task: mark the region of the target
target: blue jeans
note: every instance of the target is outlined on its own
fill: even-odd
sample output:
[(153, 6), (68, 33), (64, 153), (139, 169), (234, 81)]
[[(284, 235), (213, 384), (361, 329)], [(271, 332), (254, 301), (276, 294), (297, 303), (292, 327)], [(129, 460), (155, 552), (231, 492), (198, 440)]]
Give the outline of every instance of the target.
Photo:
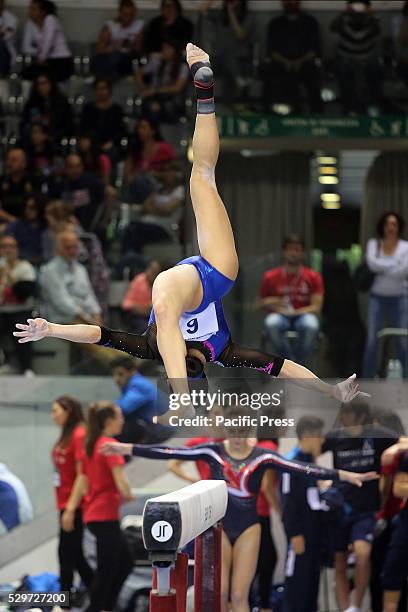
[[(287, 316), (276, 313), (271, 313), (266, 317), (265, 322), (273, 349), (273, 352), (282, 357), (304, 364), (307, 357), (312, 350), (317, 338), (319, 330), (319, 320), (316, 315), (309, 313), (296, 316)], [(289, 331), (297, 331), (298, 337), (295, 342), (290, 343), (285, 334)]]
[[(408, 323), (407, 310), (407, 304), (408, 298), (405, 296), (395, 296), (387, 297), (371, 294), (369, 300), (367, 324), (367, 337), (363, 363), (363, 378), (372, 378), (377, 374), (378, 360), (378, 344), (377, 333), (383, 328), (387, 318), (391, 327), (406, 328)], [(407, 345), (408, 343), (406, 338), (397, 338), (397, 354), (398, 358), (401, 362), (404, 373), (406, 376), (407, 364)]]

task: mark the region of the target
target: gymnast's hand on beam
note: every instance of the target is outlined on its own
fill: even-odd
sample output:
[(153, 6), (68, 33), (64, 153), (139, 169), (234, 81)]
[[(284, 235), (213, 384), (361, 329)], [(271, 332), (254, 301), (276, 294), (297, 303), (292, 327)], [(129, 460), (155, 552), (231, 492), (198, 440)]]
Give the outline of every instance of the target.
[(370, 394), (365, 393), (361, 391), (358, 384), (355, 380), (357, 375), (355, 373), (346, 380), (333, 386), (332, 389), (332, 396), (336, 399), (343, 403), (348, 403), (357, 398), (366, 398), (371, 397)]
[(40, 340), (44, 338), (48, 335), (49, 331), (49, 325), (46, 319), (40, 318), (34, 319), (27, 319), (27, 324), (21, 324), (17, 323), (16, 328), (22, 331), (17, 331), (13, 332), (14, 336), (19, 338), (18, 341), (20, 343), (24, 343), (36, 341)]
[(102, 445), (101, 449), (101, 453), (107, 456), (128, 455), (132, 455), (132, 444), (128, 443), (111, 442), (107, 442)]

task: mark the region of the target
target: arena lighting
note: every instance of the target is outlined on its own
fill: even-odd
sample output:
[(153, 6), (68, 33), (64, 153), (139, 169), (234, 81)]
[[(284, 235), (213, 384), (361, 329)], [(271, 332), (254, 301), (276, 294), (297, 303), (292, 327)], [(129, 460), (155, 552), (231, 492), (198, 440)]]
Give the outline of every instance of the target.
[(320, 184), (325, 185), (335, 185), (339, 183), (339, 181), (338, 177), (334, 176), (320, 176), (319, 179)]
[(340, 195), (336, 193), (323, 193), (322, 192), (321, 197), (322, 202), (339, 202), (340, 200)]
[(328, 210), (337, 210), (341, 208), (341, 204), (340, 201), (336, 202), (332, 201), (334, 202), (323, 202), (322, 204), (322, 208)]
[(317, 157), (317, 160), (320, 165), (337, 165), (338, 160), (337, 157), (331, 156), (321, 156)]
[(320, 166), (319, 169), (319, 173), (322, 175), (334, 175), (338, 173), (338, 170), (336, 166)]

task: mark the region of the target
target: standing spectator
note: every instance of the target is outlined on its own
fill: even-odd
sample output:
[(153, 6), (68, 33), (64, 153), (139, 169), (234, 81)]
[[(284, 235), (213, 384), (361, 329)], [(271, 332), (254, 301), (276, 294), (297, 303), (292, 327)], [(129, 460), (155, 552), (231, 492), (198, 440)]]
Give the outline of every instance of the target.
[(317, 65), (317, 61), (321, 55), (321, 38), (319, 22), (313, 17), (301, 10), (301, 0), (282, 0), (284, 14), (274, 18), (269, 22), (267, 34), (267, 61), (264, 66), (264, 103), (267, 108), (274, 103), (283, 101), (290, 104), (293, 112), (297, 113), (301, 112), (300, 95), (300, 85), (302, 84), (306, 90), (310, 112), (315, 113), (321, 113), (323, 109), (321, 94), (320, 71)]
[(72, 55), (67, 45), (64, 33), (57, 17), (57, 9), (55, 3), (49, 0), (32, 0), (29, 9), (30, 18), (25, 25), (22, 46), (22, 50), (25, 55), (31, 56), (33, 63), (22, 72), (23, 78), (30, 80), (34, 80), (40, 72), (47, 71), (52, 79), (58, 82), (67, 80), (74, 72)]
[[(325, 532), (323, 525), (323, 507), (320, 497), (318, 482), (316, 478), (305, 479), (297, 474), (284, 473), (282, 477), (282, 518), (288, 542), (283, 608), (284, 612), (317, 612), (320, 576), (322, 561), (322, 548)], [(324, 440), (323, 433), (324, 422), (319, 418), (311, 416), (304, 416), (298, 421), (296, 429), (298, 440), (298, 448), (289, 456), (293, 460), (309, 463), (315, 463), (321, 452), (322, 445)]]
[(345, 113), (353, 113), (366, 114), (368, 106), (376, 103), (379, 99), (381, 92), (381, 77), (378, 46), (381, 30), (379, 23), (372, 11), (370, 0), (349, 0), (345, 9), (331, 24), (331, 30), (338, 35), (337, 57), (335, 63), (335, 69), (337, 73), (343, 109)]
[(133, 0), (120, 0), (118, 10), (118, 15), (116, 19), (107, 21), (101, 31), (97, 45), (96, 51), (96, 55), (93, 61), (93, 72), (99, 75), (108, 76), (112, 78), (130, 75), (133, 71), (132, 60), (138, 57), (141, 49), (142, 37), (142, 32), (144, 23), (142, 19), (136, 19), (137, 11), (136, 6)]
[[(380, 509), (380, 495), (378, 481), (373, 480), (360, 489), (350, 487), (345, 483), (336, 483), (336, 488), (343, 496), (345, 508), (342, 518), (337, 525), (335, 537), (335, 557), (336, 589), (339, 608), (348, 612), (360, 612), (369, 581), (370, 563), (376, 512)], [(400, 439), (395, 433), (381, 427), (370, 424), (370, 410), (367, 404), (361, 402), (352, 404), (342, 405), (340, 414), (341, 428), (327, 433), (321, 452), (331, 451), (333, 455), (333, 464), (336, 469), (351, 469), (355, 472), (363, 473), (373, 471), (379, 473), (381, 465), (381, 454)], [(352, 544), (356, 562), (354, 608), (350, 600), (350, 586), (347, 571), (348, 550)]]
[[(367, 339), (363, 363), (363, 377), (372, 378), (377, 374), (378, 344), (377, 336), (387, 317), (393, 327), (402, 328), (408, 328), (408, 241), (402, 239), (405, 223), (399, 214), (389, 211), (382, 214), (377, 223), (377, 237), (368, 241), (366, 252), (366, 262), (369, 268), (375, 275), (370, 291), (367, 324)], [(397, 338), (398, 357), (401, 363), (405, 375), (407, 375), (407, 359), (408, 355), (406, 338)]]
[(45, 230), (44, 207), (41, 197), (37, 194), (32, 194), (27, 198), (25, 206), (23, 218), (14, 221), (7, 225), (6, 229), (6, 233), (13, 236), (17, 241), (20, 258), (28, 260), (32, 265), (38, 265), (43, 262), (43, 239)]
[[(17, 242), (13, 235), (3, 235), (0, 239), (0, 333), (10, 338), (17, 321), (31, 317), (36, 289), (36, 273), (30, 262), (20, 259)], [(13, 345), (15, 350), (20, 372), (26, 375), (32, 375), (31, 365), (32, 355), (32, 349), (25, 344), (20, 344), (14, 340)]]
[(74, 580), (74, 571), (78, 572), (85, 586), (90, 589), (93, 579), (93, 572), (84, 555), (82, 546), (83, 538), (83, 528), (82, 507), (72, 507), (75, 493), (74, 489), (81, 473), (81, 463), (86, 432), (81, 403), (69, 396), (61, 396), (52, 403), (52, 417), (54, 422), (60, 429), (60, 435), (52, 450), (52, 457), (54, 468), (54, 476), (56, 500), (60, 526), (59, 535), (58, 555), (60, 568), (60, 585), (61, 591), (72, 591)]
[[(305, 363), (306, 358), (313, 348), (319, 331), (319, 315), (322, 307), (324, 290), (321, 275), (317, 272), (303, 265), (305, 253), (303, 240), (300, 236), (293, 234), (286, 237), (283, 243), (283, 252), (284, 266), (265, 271), (260, 291), (260, 298), (259, 305), (269, 313), (264, 320), (275, 353), (289, 359), (293, 359), (301, 363)], [(289, 331), (296, 331), (298, 335), (297, 341), (291, 346), (285, 334)]]
[(150, 312), (152, 308), (152, 289), (153, 283), (158, 275), (165, 268), (160, 261), (152, 260), (144, 272), (136, 275), (130, 284), (122, 303), (122, 309), (128, 316), (128, 323), (133, 333), (142, 333), (146, 328), (149, 318)]
[(95, 98), (93, 102), (87, 102), (84, 107), (80, 121), (80, 135), (89, 134), (99, 142), (104, 152), (110, 155), (113, 161), (117, 161), (121, 140), (125, 136), (126, 131), (123, 119), (123, 112), (121, 106), (113, 102), (112, 97), (112, 84), (111, 80), (105, 77), (98, 77), (94, 80), (93, 87)]
[[(253, 49), (255, 37), (255, 23), (248, 6), (248, 0), (223, 0), (222, 11), (215, 24), (216, 46), (214, 50), (217, 69), (219, 63), (219, 71), (223, 78), (223, 101), (227, 104), (231, 104), (234, 100), (235, 95), (241, 93), (252, 78), (253, 72)], [(200, 11), (205, 17), (208, 11), (213, 4), (215, 0), (205, 0)]]
[(5, 0), (0, 0), (0, 78), (3, 79), (9, 76), (11, 67), (15, 60), (17, 54), (16, 49), (16, 38), (18, 23), (18, 21), (14, 14), (13, 14), (5, 8)]
[(98, 402), (89, 406), (85, 447), (82, 464), (83, 473), (80, 482), (75, 506), (78, 506), (81, 496), (87, 494), (84, 510), (84, 520), (88, 528), (96, 538), (97, 568), (90, 595), (90, 604), (87, 608), (88, 612), (110, 611), (116, 609), (115, 604), (121, 588), (133, 566), (133, 560), (126, 540), (120, 528), (119, 519), (119, 510), (121, 502), (134, 500), (124, 468), (124, 457), (109, 457), (102, 454), (101, 449), (104, 443), (115, 441), (113, 436), (118, 436), (122, 430), (124, 418), (118, 406), (105, 402)]
[(78, 154), (70, 154), (66, 160), (66, 177), (62, 185), (62, 200), (66, 203), (71, 204), (74, 208), (74, 213), (76, 217), (85, 231), (91, 231), (97, 224), (102, 215), (105, 198), (105, 188), (103, 182), (94, 175), (84, 171), (84, 165), (81, 158)]
[(157, 386), (139, 372), (136, 361), (128, 356), (119, 356), (111, 362), (111, 370), (114, 381), (121, 390), (121, 396), (114, 402), (121, 409), (124, 420), (124, 425), (122, 431), (116, 438), (122, 442), (153, 442), (149, 438), (154, 437), (156, 432), (166, 433), (169, 438), (169, 430), (158, 425), (153, 425), (153, 416), (168, 411), (168, 402), (162, 394), (158, 394)]
[(156, 124), (150, 119), (146, 117), (141, 117), (137, 124), (135, 137), (130, 144), (127, 157), (125, 164), (125, 180), (129, 187), (130, 198), (133, 203), (143, 203), (152, 191), (152, 184), (151, 177), (152, 173), (162, 170), (163, 166), (167, 161), (175, 159), (176, 154), (173, 148), (168, 142), (164, 141)]
[(7, 152), (5, 161), (6, 173), (1, 177), (0, 192), (0, 224), (11, 222), (19, 218), (23, 218), (24, 214), (27, 197), (33, 193), (34, 189), (33, 177), (27, 172), (27, 158), (24, 150), (16, 147), (11, 149)]
[(6, 532), (10, 531), (21, 524), (27, 523), (33, 519), (33, 508), (26, 488), (22, 481), (14, 474), (12, 473), (4, 463), (0, 463), (0, 536)]
[(135, 74), (136, 83), (143, 99), (142, 109), (144, 113), (159, 122), (173, 122), (184, 112), (185, 92), (189, 72), (188, 67), (184, 60), (182, 50), (177, 46), (178, 42), (168, 39), (162, 42), (161, 54), (153, 54), (146, 65), (139, 67)]
[(28, 135), (33, 124), (42, 124), (48, 131), (49, 136), (57, 144), (64, 137), (68, 137), (72, 135), (74, 130), (74, 119), (72, 109), (67, 99), (60, 90), (58, 86), (46, 72), (40, 72), (35, 78), (31, 90), (30, 95), (24, 107), (21, 122), (21, 133), (23, 138), (28, 139)]
[(193, 23), (187, 18), (183, 16), (183, 12), (182, 5), (180, 0), (161, 0), (161, 14), (151, 20), (145, 29), (143, 37), (143, 43), (144, 53), (149, 54), (155, 52), (161, 52), (163, 41), (170, 38), (177, 43), (178, 48), (184, 49), (192, 37), (194, 29)]
[(84, 266), (78, 262), (79, 237), (72, 231), (66, 230), (58, 235), (57, 248), (57, 255), (47, 264), (43, 267), (40, 281), (44, 306), (50, 319), (58, 323), (74, 323), (85, 322), (97, 325), (101, 323), (101, 309), (93, 291), (88, 274)]

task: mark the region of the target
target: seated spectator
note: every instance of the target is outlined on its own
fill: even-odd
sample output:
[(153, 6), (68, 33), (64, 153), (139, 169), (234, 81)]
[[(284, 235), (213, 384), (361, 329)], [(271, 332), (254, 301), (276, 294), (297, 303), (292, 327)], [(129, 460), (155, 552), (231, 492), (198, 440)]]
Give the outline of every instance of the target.
[(167, 39), (173, 39), (177, 44), (178, 48), (184, 49), (188, 43), (192, 40), (194, 29), (193, 23), (187, 18), (183, 16), (183, 12), (182, 5), (180, 0), (161, 0), (161, 14), (150, 21), (144, 31), (143, 38), (143, 49), (146, 54), (161, 51), (163, 42)]
[(101, 180), (91, 173), (85, 172), (83, 163), (81, 157), (77, 154), (70, 154), (66, 160), (65, 180), (63, 182), (61, 188), (61, 197), (64, 202), (73, 205), (74, 209), (74, 213), (76, 217), (85, 231), (91, 231), (97, 224), (98, 220), (103, 212), (105, 197), (105, 190), (104, 185)]
[(123, 112), (121, 106), (113, 102), (112, 97), (112, 84), (111, 80), (105, 77), (97, 77), (93, 83), (93, 87), (95, 98), (93, 102), (87, 102), (83, 109), (80, 121), (80, 134), (88, 134), (97, 139), (105, 153), (109, 155), (114, 163), (119, 158), (119, 149), (122, 138), (126, 135), (126, 131), (123, 119)]
[(6, 233), (13, 236), (17, 242), (20, 257), (28, 261), (34, 265), (38, 265), (43, 262), (43, 238), (45, 230), (44, 206), (43, 199), (39, 195), (34, 193), (27, 198), (25, 206), (23, 218), (15, 220), (7, 225), (6, 229)]
[[(317, 272), (303, 265), (305, 255), (303, 239), (295, 234), (286, 237), (283, 243), (283, 252), (284, 266), (265, 271), (260, 291), (260, 305), (269, 313), (265, 319), (265, 324), (275, 354), (304, 364), (307, 357), (313, 348), (319, 331), (319, 315), (322, 307), (324, 290), (321, 275)], [(289, 331), (295, 331), (299, 334), (297, 340), (291, 345), (285, 334)]]
[(152, 289), (153, 283), (157, 276), (164, 268), (160, 261), (152, 260), (146, 270), (138, 274), (133, 278), (122, 302), (122, 309), (128, 316), (128, 323), (129, 327), (133, 333), (144, 333), (149, 319), (150, 312), (152, 308)]
[(46, 228), (42, 240), (42, 248), (44, 261), (47, 262), (56, 256), (57, 246), (56, 248), (58, 234), (67, 229), (73, 230), (77, 221), (74, 215), (74, 210), (72, 205), (64, 203), (60, 200), (55, 200), (48, 203), (45, 208), (45, 214)]
[(102, 181), (106, 185), (110, 185), (112, 170), (112, 164), (111, 160), (107, 154), (103, 152), (98, 140), (90, 134), (84, 133), (79, 137), (77, 149), (83, 164), (85, 172), (92, 174)]
[(320, 113), (323, 109), (320, 88), (320, 72), (316, 62), (321, 54), (321, 39), (319, 22), (314, 17), (301, 10), (301, 0), (281, 0), (284, 12), (281, 16), (273, 18), (269, 23), (267, 34), (267, 61), (263, 67), (264, 77), (264, 103), (268, 111), (271, 104), (278, 102), (289, 103), (293, 112), (298, 113), (302, 111), (301, 105), (300, 84), (305, 88), (308, 100), (309, 110), (313, 113)]
[[(379, 218), (377, 225), (377, 238), (369, 239), (366, 250), (366, 262), (368, 267), (375, 276), (370, 290), (367, 323), (367, 338), (363, 363), (363, 377), (368, 378), (376, 377), (378, 365), (378, 333), (388, 319), (390, 326), (398, 328), (408, 328), (408, 323), (406, 281), (408, 277), (408, 241), (402, 239), (405, 223), (399, 214), (388, 211)], [(397, 345), (398, 355), (405, 377), (407, 374), (407, 361), (408, 355), (406, 338), (397, 338)]]
[(135, 74), (136, 83), (143, 99), (142, 110), (148, 116), (159, 122), (173, 122), (184, 113), (185, 92), (189, 71), (188, 67), (184, 60), (182, 51), (173, 40), (163, 41), (161, 54), (153, 54), (147, 64), (140, 67)]
[(46, 177), (52, 174), (56, 157), (61, 157), (61, 152), (50, 137), (47, 129), (42, 123), (35, 123), (31, 126), (28, 145), (25, 148), (28, 159), (28, 167), (33, 176)]
[(161, 170), (164, 163), (175, 158), (176, 154), (173, 148), (168, 142), (164, 141), (156, 124), (150, 119), (146, 117), (141, 117), (137, 124), (135, 138), (130, 142), (127, 157), (125, 164), (125, 180), (129, 188), (130, 202), (142, 204), (152, 192), (152, 184), (150, 174)]
[(107, 21), (101, 31), (97, 45), (96, 51), (96, 55), (93, 61), (93, 72), (99, 75), (109, 76), (112, 78), (122, 77), (132, 74), (133, 70), (132, 61), (140, 55), (142, 40), (143, 20), (136, 18), (137, 11), (135, 3), (131, 0), (120, 0), (118, 10), (118, 15), (116, 19)]
[(19, 218), (23, 218), (24, 214), (27, 197), (33, 193), (35, 185), (33, 178), (27, 171), (27, 158), (24, 150), (16, 147), (11, 149), (7, 152), (5, 161), (6, 173), (1, 177), (0, 188), (0, 224), (9, 223)]
[(348, 0), (347, 7), (331, 24), (331, 30), (338, 35), (337, 56), (334, 64), (338, 79), (343, 110), (346, 113), (366, 114), (369, 105), (378, 103), (381, 93), (381, 74), (380, 70), (378, 45), (381, 33), (381, 26), (372, 11), (370, 0)]
[(33, 519), (33, 508), (26, 488), (22, 481), (14, 474), (12, 473), (4, 463), (0, 463), (0, 536), (6, 532), (10, 531), (21, 524), (27, 523)]
[(17, 54), (16, 49), (16, 38), (18, 23), (18, 21), (14, 14), (5, 9), (5, 0), (0, 0), (0, 78), (2, 79), (9, 76), (11, 67), (15, 60)]
[(40, 280), (43, 304), (48, 319), (57, 323), (84, 323), (101, 325), (101, 309), (91, 285), (88, 273), (83, 265), (78, 262), (79, 238), (72, 230), (65, 230), (58, 235), (57, 248), (57, 255), (47, 264), (43, 267)]
[(25, 25), (22, 46), (23, 55), (31, 56), (33, 62), (21, 73), (24, 79), (32, 80), (36, 79), (39, 73), (47, 71), (52, 79), (58, 82), (67, 80), (74, 73), (74, 68), (72, 55), (67, 45), (64, 33), (57, 17), (57, 9), (55, 3), (49, 0), (31, 0), (29, 11), (30, 18)]
[(3, 235), (0, 239), (0, 332), (2, 336), (6, 336), (13, 343), (20, 372), (32, 376), (31, 363), (33, 349), (25, 344), (20, 344), (12, 334), (16, 323), (31, 316), (34, 305), (34, 297), (36, 293), (36, 273), (31, 263), (26, 260), (20, 259), (17, 242), (13, 235)]
[(21, 124), (20, 128), (22, 137), (28, 140), (28, 135), (33, 124), (42, 124), (48, 131), (49, 137), (57, 143), (64, 137), (68, 137), (72, 135), (74, 131), (74, 120), (72, 108), (64, 95), (63, 95), (58, 86), (46, 73), (41, 72), (34, 80), (29, 97), (23, 109)]
[[(116, 438), (122, 442), (150, 442), (155, 430), (162, 432), (163, 428), (159, 426), (153, 426), (153, 417), (164, 410), (168, 410), (168, 403), (163, 396), (159, 395), (157, 386), (139, 372), (136, 361), (128, 356), (120, 356), (111, 361), (111, 370), (114, 381), (121, 390), (121, 396), (114, 402), (121, 409), (124, 420), (124, 424), (121, 434)], [(170, 436), (167, 433), (166, 438)]]
[(143, 205), (143, 211), (140, 220), (132, 221), (126, 229), (122, 241), (122, 249), (123, 253), (132, 252), (139, 253), (146, 244), (171, 240), (176, 235), (183, 211), (183, 204), (185, 196), (185, 192), (179, 165), (176, 160), (163, 163), (162, 169), (157, 175), (158, 187), (146, 200)]
[[(240, 95), (252, 79), (253, 71), (253, 48), (255, 40), (255, 25), (252, 13), (250, 13), (247, 0), (223, 0), (222, 10), (215, 24), (216, 42), (215, 54), (216, 68), (223, 78), (222, 99), (228, 105), (234, 102), (235, 97), (240, 99)], [(202, 15), (206, 15), (209, 8), (214, 4), (214, 0), (206, 0), (202, 6)]]

